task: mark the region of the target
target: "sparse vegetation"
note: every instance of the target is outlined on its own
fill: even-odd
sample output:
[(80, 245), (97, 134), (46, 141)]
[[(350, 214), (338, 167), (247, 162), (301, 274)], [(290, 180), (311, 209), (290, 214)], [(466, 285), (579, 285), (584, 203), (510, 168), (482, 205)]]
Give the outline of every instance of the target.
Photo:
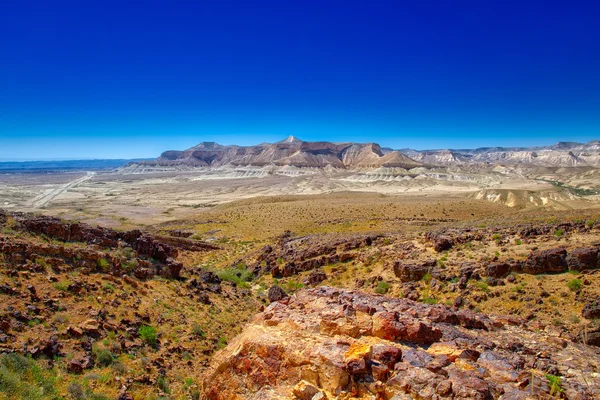
[(151, 326), (148, 325), (144, 325), (139, 328), (138, 333), (140, 338), (148, 344), (152, 346), (155, 346), (157, 342), (157, 332), (155, 328)]
[(422, 280), (426, 285), (429, 285), (432, 279), (432, 277), (431, 273), (427, 272), (423, 277)]
[(110, 266), (109, 261), (104, 258), (100, 258), (97, 263), (98, 268), (103, 272), (107, 272), (109, 270)]
[(564, 390), (562, 386), (562, 382), (561, 377), (550, 374), (546, 374), (545, 376), (548, 381), (548, 383), (550, 390), (550, 395), (553, 396), (557, 396), (561, 394)]
[(114, 358), (110, 351), (104, 349), (102, 350), (97, 351), (96, 356), (96, 362), (101, 365), (105, 366), (109, 366), (113, 364), (114, 360)]
[(286, 281), (285, 286), (286, 292), (291, 293), (295, 292), (300, 289), (304, 287), (304, 284), (293, 279), (290, 279)]
[(384, 281), (380, 281), (377, 286), (375, 290), (376, 293), (381, 294), (386, 294), (389, 290), (391, 285), (388, 283)]
[(223, 336), (219, 338), (217, 344), (217, 348), (220, 349), (225, 348), (223, 347), (227, 346), (228, 341), (226, 337), (224, 336)]
[(564, 234), (564, 230), (559, 228), (555, 230), (554, 235), (556, 237), (562, 237)]
[(194, 322), (192, 325), (192, 333), (198, 338), (202, 339), (206, 338), (206, 334), (205, 332), (199, 324)]
[(572, 291), (577, 291), (581, 289), (582, 285), (582, 281), (579, 279), (573, 279), (567, 283), (568, 288)]
[(241, 263), (232, 267), (221, 270), (216, 271), (217, 276), (222, 280), (232, 282), (236, 284), (236, 286), (243, 288), (248, 288), (250, 287), (248, 283), (254, 279), (254, 274), (249, 270), (245, 264)]
[(486, 282), (482, 281), (477, 281), (473, 283), (474, 286), (480, 290), (481, 290), (487, 293), (490, 291), (489, 286)]
[(35, 361), (15, 353), (0, 355), (0, 393), (4, 395), (6, 399), (14, 400), (21, 399), (29, 399), (33, 400), (42, 399), (60, 399), (55, 388), (55, 376), (53, 371), (46, 371), (39, 367)]

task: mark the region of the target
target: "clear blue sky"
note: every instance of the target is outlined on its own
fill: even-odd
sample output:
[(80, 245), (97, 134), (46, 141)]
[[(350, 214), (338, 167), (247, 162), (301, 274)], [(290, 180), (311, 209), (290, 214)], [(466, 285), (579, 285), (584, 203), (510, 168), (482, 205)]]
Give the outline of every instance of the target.
[(600, 7), (596, 1), (559, 1), (325, 1), (241, 1), (22, 1), (4, 1), (0, 7), (0, 158), (112, 158), (153, 157), (167, 149), (184, 149), (202, 141), (247, 144), (279, 140), (291, 134), (306, 140), (379, 142), (383, 146), (425, 148), (552, 144), (557, 141), (585, 141), (600, 138)]

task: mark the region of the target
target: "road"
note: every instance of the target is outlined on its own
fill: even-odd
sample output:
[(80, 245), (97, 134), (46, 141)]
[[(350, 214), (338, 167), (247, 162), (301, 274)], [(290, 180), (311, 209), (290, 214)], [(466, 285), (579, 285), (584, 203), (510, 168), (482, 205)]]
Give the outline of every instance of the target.
[(36, 197), (29, 203), (32, 208), (41, 208), (45, 206), (58, 196), (70, 189), (77, 186), (82, 183), (92, 178), (96, 173), (94, 172), (87, 172), (87, 175), (84, 176), (68, 183), (60, 186), (48, 192), (43, 193)]

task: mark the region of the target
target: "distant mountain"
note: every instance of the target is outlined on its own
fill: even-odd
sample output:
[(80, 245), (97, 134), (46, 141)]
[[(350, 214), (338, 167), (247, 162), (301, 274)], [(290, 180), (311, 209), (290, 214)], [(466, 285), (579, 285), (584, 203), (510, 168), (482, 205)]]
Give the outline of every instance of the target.
[(374, 143), (359, 144), (354, 143), (307, 142), (291, 136), (284, 140), (274, 143), (264, 143), (252, 146), (222, 145), (212, 142), (203, 142), (189, 149), (182, 151), (171, 150), (164, 152), (157, 160), (137, 163), (148, 166), (174, 166), (181, 165), (199, 167), (247, 166), (263, 166), (270, 165), (321, 168), (329, 166), (337, 168), (386, 167), (413, 168), (424, 165), (397, 151), (389, 151), (384, 153), (379, 145)]
[(512, 165), (517, 164), (541, 166), (569, 167), (584, 166), (600, 166), (600, 141), (595, 140), (587, 143), (561, 142), (551, 146), (529, 147), (513, 147), (509, 148), (499, 147), (491, 147), (472, 149), (452, 149), (424, 150), (402, 149), (402, 153), (415, 160), (423, 163), (439, 165), (454, 165), (459, 164), (482, 163)]
[(130, 166), (139, 166), (143, 170), (154, 170), (175, 167), (179, 169), (202, 167), (213, 168), (251, 166), (261, 167), (268, 166), (291, 166), (301, 168), (319, 168), (330, 167), (342, 169), (373, 168), (385, 167), (411, 169), (418, 167), (465, 165), (523, 165), (549, 167), (578, 167), (585, 166), (600, 167), (600, 141), (591, 141), (587, 143), (561, 142), (550, 146), (528, 147), (490, 147), (471, 149), (452, 149), (420, 150), (408, 149), (396, 150), (373, 143), (362, 143), (344, 142), (340, 143), (303, 141), (293, 136), (275, 143), (263, 143), (252, 146), (223, 145), (213, 142), (203, 142), (184, 151), (173, 150), (165, 151), (157, 159), (131, 163)]

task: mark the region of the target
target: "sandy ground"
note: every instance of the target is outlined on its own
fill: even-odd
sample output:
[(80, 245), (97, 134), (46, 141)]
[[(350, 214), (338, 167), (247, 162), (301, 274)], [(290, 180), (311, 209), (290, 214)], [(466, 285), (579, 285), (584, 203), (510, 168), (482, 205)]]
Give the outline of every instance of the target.
[[(284, 170), (267, 173), (263, 170), (239, 169), (204, 173), (196, 171), (141, 174), (127, 174), (112, 172), (85, 173), (11, 174), (0, 175), (0, 208), (16, 211), (31, 211), (115, 227), (153, 224), (191, 217), (220, 204), (262, 196), (313, 195), (346, 192), (368, 192), (396, 196), (405, 196), (415, 202), (421, 196), (456, 196), (520, 208), (532, 206), (544, 206), (567, 209), (595, 207), (599, 202), (594, 198), (576, 198), (532, 177), (530, 171), (527, 176), (510, 171), (487, 171), (437, 171), (427, 170), (404, 174), (382, 169), (357, 171), (296, 171)], [(585, 180), (596, 182), (596, 176), (588, 173)]]

